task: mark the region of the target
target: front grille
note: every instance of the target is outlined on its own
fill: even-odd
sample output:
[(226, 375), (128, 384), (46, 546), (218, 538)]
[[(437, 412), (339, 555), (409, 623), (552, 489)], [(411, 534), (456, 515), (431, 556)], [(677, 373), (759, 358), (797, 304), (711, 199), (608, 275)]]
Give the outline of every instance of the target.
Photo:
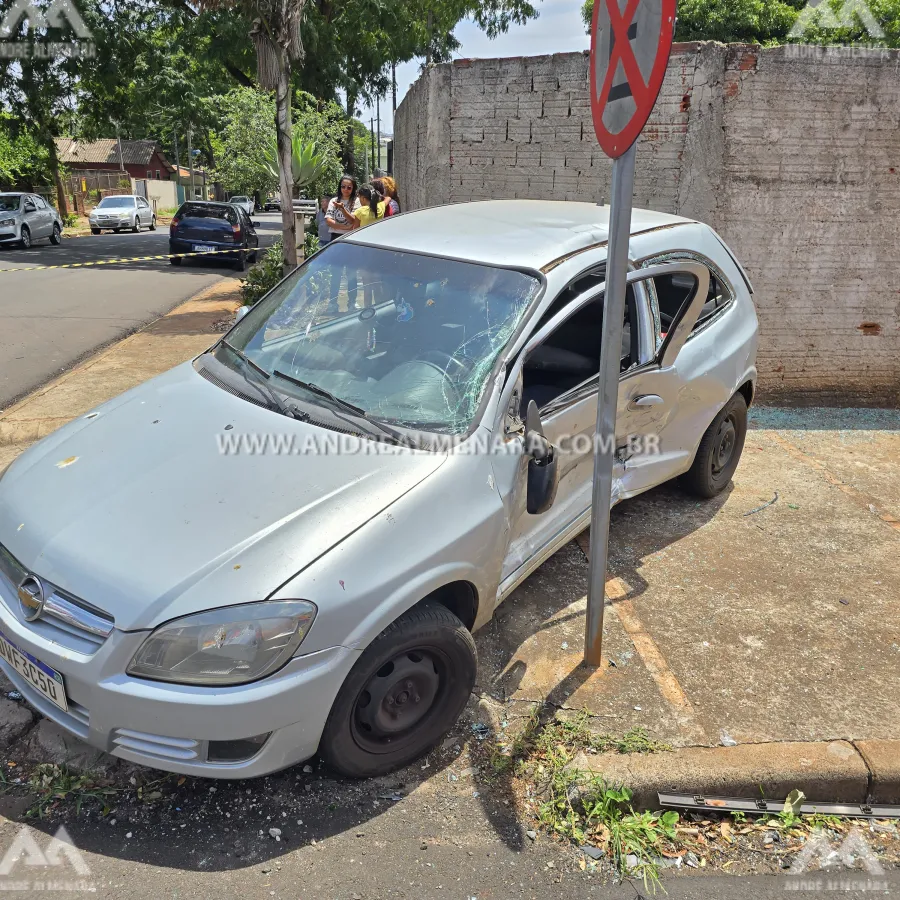
[(101, 646), (114, 629), (114, 619), (106, 613), (68, 594), (45, 580), (41, 579), (44, 588), (45, 598), (44, 610), (40, 618), (30, 622), (26, 621), (21, 613), (17, 595), (18, 587), (29, 572), (0, 544), (0, 599), (12, 615), (37, 634), (49, 640), (81, 653), (91, 655)]
[(140, 755), (168, 759), (187, 761), (199, 759), (200, 753), (200, 742), (196, 740), (161, 736), (120, 728), (114, 731), (113, 745), (118, 748), (127, 749)]
[(12, 667), (0, 658), (0, 669), (28, 703), (40, 712), (46, 718), (50, 719), (85, 741), (89, 735), (89, 710), (67, 697), (68, 710), (64, 711), (48, 700), (36, 690)]

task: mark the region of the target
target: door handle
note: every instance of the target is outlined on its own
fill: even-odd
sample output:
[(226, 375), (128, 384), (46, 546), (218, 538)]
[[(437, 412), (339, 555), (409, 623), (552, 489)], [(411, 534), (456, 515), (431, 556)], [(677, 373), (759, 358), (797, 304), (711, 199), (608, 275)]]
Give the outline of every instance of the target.
[(639, 410), (644, 408), (662, 405), (665, 401), (661, 396), (654, 394), (640, 395), (633, 398), (628, 405), (629, 409), (635, 410)]

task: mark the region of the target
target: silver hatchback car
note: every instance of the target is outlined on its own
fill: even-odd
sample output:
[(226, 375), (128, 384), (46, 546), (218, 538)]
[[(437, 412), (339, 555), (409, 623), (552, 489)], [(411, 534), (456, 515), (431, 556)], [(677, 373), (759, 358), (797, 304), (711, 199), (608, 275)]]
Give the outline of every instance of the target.
[[(535, 568), (588, 525), (609, 209), (588, 204), (529, 201), (492, 201), (430, 209), (384, 220), (334, 242), (286, 278), (204, 354), (82, 416), (23, 453), (0, 480), (0, 667), (33, 706), (75, 734), (116, 756), (153, 767), (212, 777), (257, 776), (300, 762), (318, 751), (335, 770), (354, 777), (384, 773), (428, 751), (453, 724), (469, 697), (477, 671), (473, 633)], [(741, 455), (756, 378), (757, 321), (748, 280), (730, 250), (709, 227), (674, 215), (634, 211), (616, 430), (614, 504), (679, 475), (687, 489), (708, 498), (726, 488)], [(549, 453), (533, 453), (540, 430), (552, 446)]]
[(26, 193), (0, 193), (0, 246), (17, 243), (27, 250), (36, 240), (47, 239), (54, 245), (60, 245), (62, 237), (63, 223), (57, 210), (38, 195)]

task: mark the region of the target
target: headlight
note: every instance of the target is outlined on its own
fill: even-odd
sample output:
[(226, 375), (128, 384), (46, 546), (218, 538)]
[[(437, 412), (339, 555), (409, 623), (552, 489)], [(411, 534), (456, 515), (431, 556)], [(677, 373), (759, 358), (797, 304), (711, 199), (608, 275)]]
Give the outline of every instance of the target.
[(15, 218), (7, 218), (0, 220), (0, 227), (13, 227), (15, 224)]
[(293, 655), (308, 632), (316, 615), (316, 605), (305, 601), (268, 601), (218, 609), (177, 619), (158, 627), (141, 645), (127, 669), (127, 673), (134, 676), (185, 684), (225, 685), (242, 684), (267, 676), (283, 666)]

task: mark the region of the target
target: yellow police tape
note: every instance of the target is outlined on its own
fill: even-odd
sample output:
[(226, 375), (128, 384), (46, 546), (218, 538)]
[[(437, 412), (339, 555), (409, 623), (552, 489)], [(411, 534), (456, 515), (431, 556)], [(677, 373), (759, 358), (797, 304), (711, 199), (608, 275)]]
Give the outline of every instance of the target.
[[(0, 273), (7, 272), (17, 272), (62, 269), (79, 268), (117, 263), (141, 261), (159, 260), (177, 258), (185, 258), (225, 254), (237, 255), (241, 249), (228, 249), (199, 252), (146, 256), (127, 258), (119, 258), (79, 263), (11, 268), (0, 269)], [(244, 252), (249, 254), (257, 250)]]

